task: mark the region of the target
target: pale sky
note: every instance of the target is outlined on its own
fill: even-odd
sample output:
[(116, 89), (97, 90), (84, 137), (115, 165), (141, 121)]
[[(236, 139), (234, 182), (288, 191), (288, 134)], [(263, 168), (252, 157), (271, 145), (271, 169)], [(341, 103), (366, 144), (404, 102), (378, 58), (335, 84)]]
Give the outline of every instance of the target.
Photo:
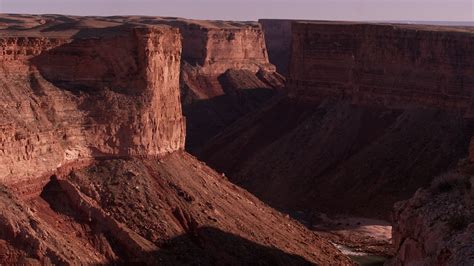
[(474, 0), (134, 0), (0, 0), (0, 13), (58, 14), (83, 15), (133, 15), (172, 16), (201, 19), (246, 20), (256, 20), (260, 18), (282, 18), (328, 20), (399, 20), (422, 21), (474, 21)]

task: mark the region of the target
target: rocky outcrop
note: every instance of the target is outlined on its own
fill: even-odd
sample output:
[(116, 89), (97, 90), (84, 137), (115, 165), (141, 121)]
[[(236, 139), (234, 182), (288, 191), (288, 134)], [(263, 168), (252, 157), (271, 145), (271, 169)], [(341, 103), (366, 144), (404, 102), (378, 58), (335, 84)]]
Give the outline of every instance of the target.
[(184, 120), (181, 110), (179, 90), (180, 36), (177, 30), (166, 27), (123, 27), (98, 29), (91, 38), (84, 38), (68, 36), (63, 38), (31, 37), (2, 37), (3, 55), (0, 62), (2, 71), (0, 79), (2, 83), (0, 118), (0, 153), (0, 179), (4, 183), (13, 183), (48, 174), (65, 165), (92, 158), (134, 156), (157, 156), (181, 149), (184, 145)]
[(396, 204), (393, 216), (393, 243), (397, 251), (396, 257), (391, 260), (389, 265), (470, 265), (474, 263), (474, 186), (474, 177), (464, 172), (460, 173), (453, 172), (436, 177), (430, 188), (418, 190), (411, 199)]
[(187, 66), (183, 68), (183, 82), (187, 89), (191, 90), (196, 99), (207, 99), (226, 94), (225, 90), (218, 80), (219, 76), (223, 74), (229, 69), (246, 70), (255, 74), (260, 71), (271, 72), (275, 72), (275, 67), (269, 63), (263, 32), (258, 24), (246, 23), (237, 23), (229, 25), (219, 25), (217, 24), (203, 25), (196, 23), (173, 23), (183, 32), (183, 63)]
[(288, 74), (288, 68), (290, 60), (291, 51), (292, 29), (292, 22), (296, 22), (294, 20), (276, 19), (260, 19), (259, 22), (262, 26), (263, 31), (265, 36), (265, 41), (268, 52), (270, 62), (276, 66), (278, 72), (285, 76), (289, 75)]

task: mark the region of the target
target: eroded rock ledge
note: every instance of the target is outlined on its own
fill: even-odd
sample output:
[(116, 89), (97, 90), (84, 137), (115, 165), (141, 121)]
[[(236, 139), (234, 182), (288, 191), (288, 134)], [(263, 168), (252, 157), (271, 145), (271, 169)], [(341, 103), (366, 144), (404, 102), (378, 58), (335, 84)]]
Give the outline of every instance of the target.
[(181, 43), (179, 30), (163, 26), (123, 27), (96, 29), (91, 37), (84, 38), (71, 36), (50, 38), (42, 37), (2, 37), (0, 41), (3, 50), (0, 62), (2, 69), (0, 79), (2, 86), (0, 113), (0, 179), (4, 184), (20, 182), (49, 173), (66, 164), (99, 157), (158, 156), (183, 148), (185, 135), (179, 92), (179, 71), (181, 52)]

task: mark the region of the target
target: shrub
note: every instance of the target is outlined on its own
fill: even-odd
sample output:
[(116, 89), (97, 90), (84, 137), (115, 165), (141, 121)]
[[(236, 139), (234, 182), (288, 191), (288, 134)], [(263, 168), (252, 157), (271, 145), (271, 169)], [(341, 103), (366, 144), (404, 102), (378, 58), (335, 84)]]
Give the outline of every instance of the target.
[(431, 186), (431, 191), (437, 193), (446, 193), (453, 190), (454, 189), (470, 189), (471, 183), (470, 185), (469, 179), (464, 175), (459, 174), (461, 173), (448, 173), (439, 176), (434, 179)]

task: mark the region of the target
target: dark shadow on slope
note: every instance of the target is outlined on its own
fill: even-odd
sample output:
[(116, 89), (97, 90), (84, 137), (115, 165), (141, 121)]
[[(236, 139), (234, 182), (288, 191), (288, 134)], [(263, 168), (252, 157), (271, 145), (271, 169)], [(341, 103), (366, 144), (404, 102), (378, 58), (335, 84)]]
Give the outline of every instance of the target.
[(196, 154), (202, 145), (238, 119), (259, 107), (276, 94), (276, 91), (271, 89), (247, 89), (245, 90), (239, 90), (232, 93), (205, 100), (200, 100), (183, 106), (183, 112), (186, 119), (186, 150)]
[[(268, 72), (262, 69), (256, 73), (245, 69), (232, 69), (232, 67), (217, 77), (211, 77), (199, 76), (192, 78), (189, 77), (181, 80), (181, 89), (184, 114), (187, 118), (187, 137), (186, 148), (190, 153), (198, 154), (200, 149), (213, 137), (219, 133), (226, 127), (245, 115), (257, 110), (280, 91), (281, 91), (284, 85), (284, 78), (276, 72)], [(209, 98), (205, 100), (196, 100), (194, 96), (195, 90), (205, 95), (211, 90), (216, 90), (209, 95), (220, 95)], [(181, 70), (187, 73), (187, 69)], [(215, 80), (218, 84), (213, 84)], [(199, 81), (200, 77), (204, 79)]]
[(188, 233), (169, 240), (161, 247), (159, 251), (152, 253), (146, 258), (138, 258), (127, 261), (118, 261), (113, 264), (128, 265), (132, 264), (139, 265), (244, 265), (313, 265), (301, 256), (289, 254), (277, 249), (261, 245), (238, 236), (212, 227), (201, 227), (192, 232)]
[(210, 142), (203, 150), (199, 158), (227, 176), (233, 182), (245, 188), (273, 207), (285, 211), (319, 212), (388, 219), (393, 205), (397, 201), (409, 198), (419, 188), (428, 185), (434, 177), (456, 165), (457, 161), (467, 155), (470, 132), (461, 113), (424, 109), (393, 110), (384, 108), (357, 106), (339, 102), (329, 102), (320, 105), (300, 102), (286, 98), (267, 108), (238, 121)]

